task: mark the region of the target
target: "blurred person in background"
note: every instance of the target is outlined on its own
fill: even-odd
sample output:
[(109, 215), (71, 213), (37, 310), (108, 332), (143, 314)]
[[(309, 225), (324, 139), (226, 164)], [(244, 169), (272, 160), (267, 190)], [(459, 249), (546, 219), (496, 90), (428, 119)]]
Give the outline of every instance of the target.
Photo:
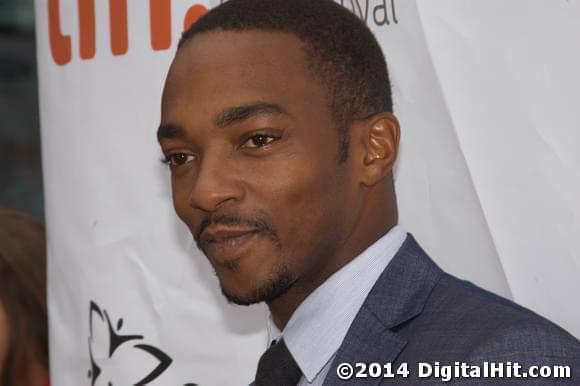
[(48, 386), (48, 339), (46, 295), (45, 233), (43, 225), (33, 217), (4, 207), (20, 208), (41, 219), (43, 215), (42, 176), (40, 161), (40, 143), (38, 115), (34, 11), (34, 2), (30, 0), (0, 0), (0, 386)]
[(33, 217), (15, 210), (0, 208), (0, 386), (49, 386), (48, 355), (48, 332), (46, 294), (46, 259), (44, 226)]

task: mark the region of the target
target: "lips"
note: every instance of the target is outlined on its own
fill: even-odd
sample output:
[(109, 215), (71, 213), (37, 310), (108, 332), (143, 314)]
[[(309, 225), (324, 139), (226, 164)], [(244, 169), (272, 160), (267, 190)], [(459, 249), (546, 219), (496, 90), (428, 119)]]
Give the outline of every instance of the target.
[(203, 249), (206, 254), (218, 258), (230, 258), (239, 257), (246, 248), (249, 243), (261, 232), (254, 228), (245, 229), (220, 227), (212, 227), (210, 226), (202, 233), (201, 238)]

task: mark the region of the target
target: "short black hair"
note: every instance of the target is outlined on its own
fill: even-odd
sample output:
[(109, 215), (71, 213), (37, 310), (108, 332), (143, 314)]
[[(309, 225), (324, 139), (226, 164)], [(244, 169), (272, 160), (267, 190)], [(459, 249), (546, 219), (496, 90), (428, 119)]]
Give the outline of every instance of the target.
[(343, 162), (348, 158), (349, 126), (357, 120), (366, 118), (381, 112), (392, 112), (391, 88), (385, 58), (377, 41), (365, 23), (347, 9), (331, 0), (229, 0), (211, 10), (184, 32), (178, 45), (178, 49), (187, 41), (200, 33), (216, 30), (231, 31), (264, 30), (285, 32), (297, 36), (304, 45), (309, 67), (315, 79), (319, 79), (327, 90), (330, 110), (339, 131), (340, 152), (338, 161)]

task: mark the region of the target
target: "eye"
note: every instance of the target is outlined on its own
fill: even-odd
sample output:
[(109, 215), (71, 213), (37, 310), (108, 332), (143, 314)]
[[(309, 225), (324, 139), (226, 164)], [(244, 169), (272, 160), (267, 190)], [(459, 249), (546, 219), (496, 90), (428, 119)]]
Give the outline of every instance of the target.
[(277, 140), (279, 138), (274, 136), (266, 134), (257, 134), (250, 137), (249, 137), (242, 147), (249, 148), (260, 148), (268, 145)]
[(196, 157), (194, 155), (183, 153), (176, 153), (172, 154), (169, 154), (161, 161), (171, 166), (179, 166), (194, 161)]

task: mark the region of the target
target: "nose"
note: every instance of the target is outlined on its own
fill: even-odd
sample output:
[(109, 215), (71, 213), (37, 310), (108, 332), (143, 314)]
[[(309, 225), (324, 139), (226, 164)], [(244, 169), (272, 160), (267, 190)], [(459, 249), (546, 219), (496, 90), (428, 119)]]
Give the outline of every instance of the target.
[(243, 199), (244, 192), (240, 180), (240, 173), (236, 171), (234, 162), (228, 157), (223, 157), (216, 153), (204, 155), (200, 164), (199, 170), (188, 198), (190, 207), (207, 212), (212, 212), (227, 204), (240, 201)]

